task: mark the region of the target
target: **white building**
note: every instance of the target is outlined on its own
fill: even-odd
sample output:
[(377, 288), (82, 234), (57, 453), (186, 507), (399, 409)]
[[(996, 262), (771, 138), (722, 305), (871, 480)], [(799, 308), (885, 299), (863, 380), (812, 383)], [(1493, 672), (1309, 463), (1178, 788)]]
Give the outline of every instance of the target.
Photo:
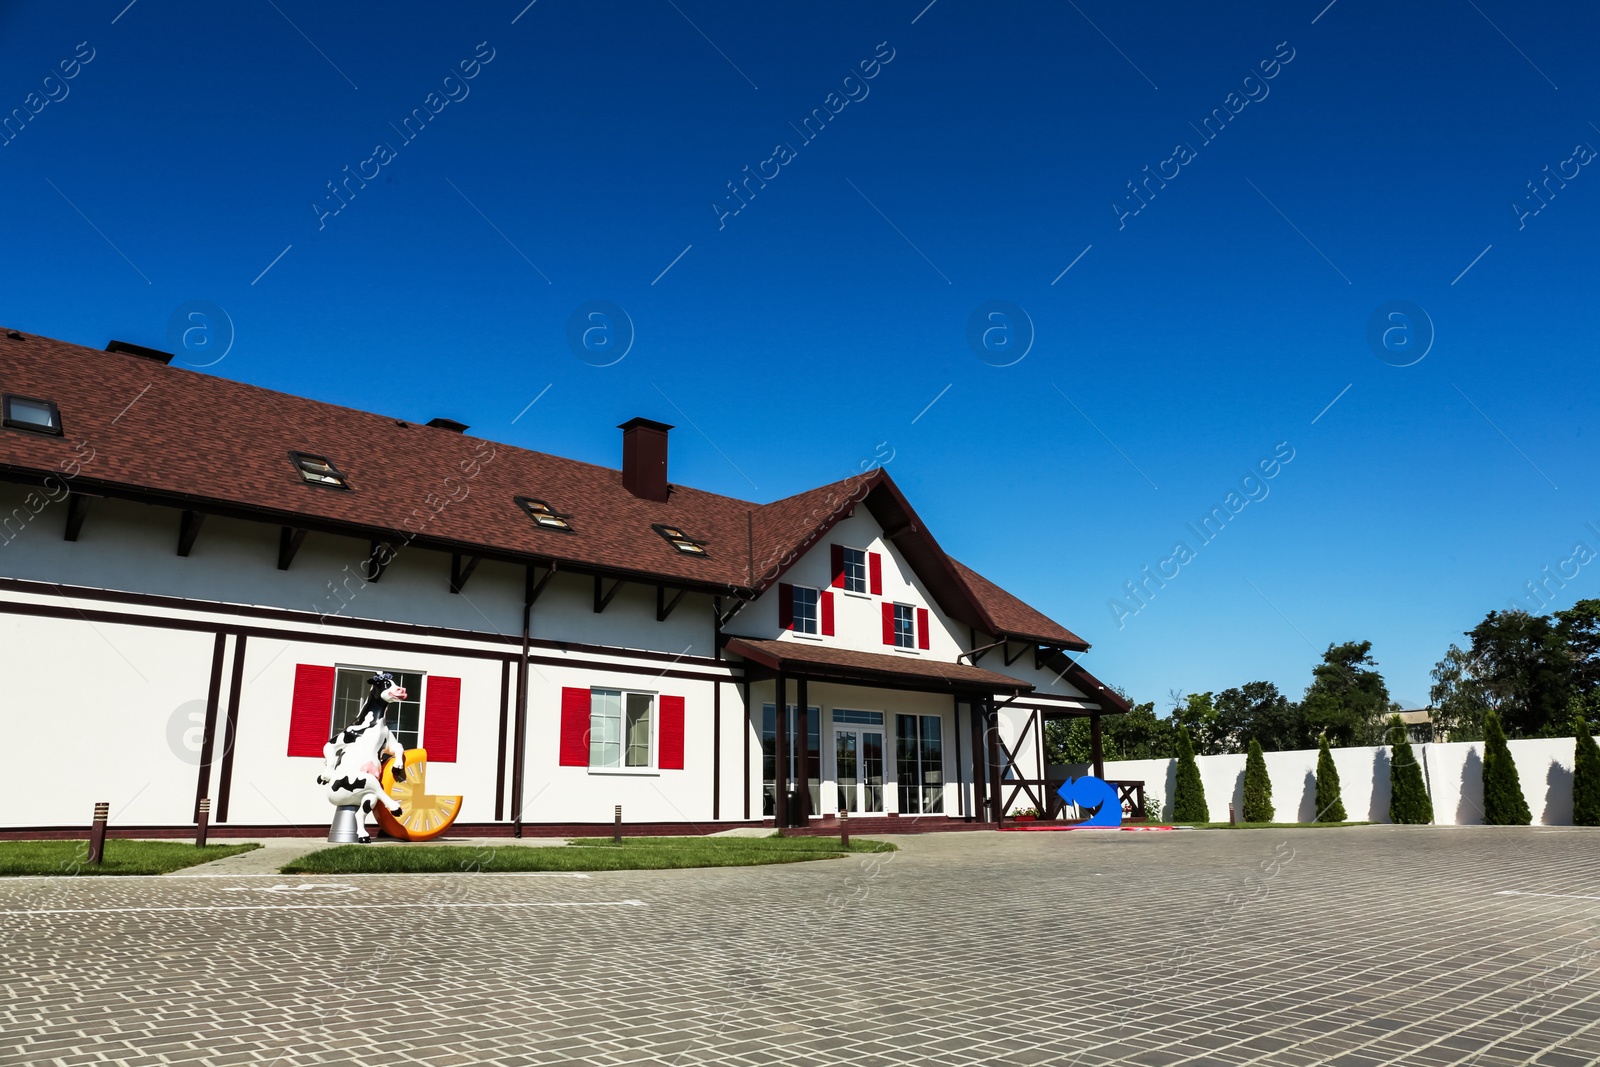
[(106, 352), (9, 331), (0, 340), (0, 636), (8, 677), (3, 706), (11, 779), (0, 830), (13, 836), (82, 829), (96, 801), (110, 801), (115, 833), (190, 833), (202, 798), (211, 798), (213, 835), (321, 831), (332, 812), (315, 780), (329, 731), (354, 713), (373, 669), (393, 670), (412, 692), (393, 725), (407, 746), (429, 749), (429, 792), (463, 795), (462, 833), (553, 833), (610, 821), (618, 803), (630, 828), (687, 832), (762, 820), (788, 826), (838, 813), (986, 821), (997, 807), (1044, 806), (1042, 720), (1125, 711), (1127, 706), (1074, 661), (1086, 642), (946, 555), (883, 469), (762, 506), (669, 483), (666, 425), (638, 418), (623, 425), (621, 471), (469, 437), (450, 419), (422, 424), (303, 399), (167, 365), (169, 355), (113, 341)]

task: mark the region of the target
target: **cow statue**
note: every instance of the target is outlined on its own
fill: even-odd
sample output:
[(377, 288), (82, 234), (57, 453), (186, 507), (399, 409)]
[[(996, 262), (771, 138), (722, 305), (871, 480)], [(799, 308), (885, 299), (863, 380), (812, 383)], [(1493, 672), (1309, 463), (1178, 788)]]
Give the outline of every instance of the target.
[(380, 803), (395, 817), (402, 813), (402, 805), (383, 790), (381, 775), (385, 753), (394, 759), (393, 777), (404, 782), (404, 750), (387, 725), (387, 705), (407, 698), (407, 690), (396, 683), (391, 673), (384, 672), (368, 678), (369, 694), (355, 722), (335, 732), (324, 747), (325, 767), (317, 782), (328, 787), (327, 798), (336, 808), (359, 807), (361, 814), (357, 819), (358, 841), (363, 844), (371, 842), (363, 819)]

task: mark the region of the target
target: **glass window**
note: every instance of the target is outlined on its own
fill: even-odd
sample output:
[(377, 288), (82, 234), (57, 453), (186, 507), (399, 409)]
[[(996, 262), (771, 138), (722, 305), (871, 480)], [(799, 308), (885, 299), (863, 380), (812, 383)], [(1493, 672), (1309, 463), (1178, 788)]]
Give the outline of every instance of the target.
[(940, 716), (920, 716), (900, 714), (896, 716), (896, 750), (898, 794), (901, 813), (942, 813), (944, 809), (941, 722)]
[(305, 482), (339, 489), (349, 489), (345, 476), (326, 458), (321, 456), (291, 451), (290, 455), (300, 475)]
[(843, 563), (844, 587), (846, 591), (864, 593), (868, 591), (868, 571), (867, 554), (864, 550), (846, 547), (842, 549)]
[(650, 767), (654, 694), (604, 689), (592, 689), (591, 693), (590, 766), (598, 768)]
[(913, 605), (895, 604), (893, 608), (894, 612), (895, 646), (903, 648), (916, 648), (914, 613)]
[(793, 618), (793, 628), (795, 632), (810, 634), (819, 634), (819, 589), (794, 585), (792, 610)]
[(570, 516), (556, 512), (546, 501), (520, 496), (516, 496), (515, 501), (538, 525), (566, 532), (572, 532), (572, 527), (567, 520)]
[(61, 435), (62, 431), (57, 405), (50, 401), (11, 395), (5, 395), (3, 405), (3, 420), (4, 426), (52, 435)]
[(883, 712), (835, 709), (833, 713), (833, 722), (838, 723), (848, 723), (883, 726), (884, 722), (884, 716)]
[(407, 672), (388, 667), (351, 667), (337, 667), (333, 712), (329, 735), (352, 724), (358, 719), (370, 691), (366, 681), (375, 674), (387, 672), (393, 675), (396, 683), (407, 690), (407, 699), (390, 704), (388, 708), (387, 721), (389, 728), (403, 747), (409, 749), (420, 747), (420, 733), (422, 690), (424, 675), (418, 672)]
[[(775, 816), (776, 724), (775, 705), (769, 702), (762, 705), (763, 816)], [(818, 814), (820, 802), (820, 752), (821, 718), (820, 708), (808, 705), (807, 751), (805, 755), (810, 799), (809, 814)], [(788, 709), (789, 756), (789, 780), (792, 784), (797, 776), (797, 761), (800, 755), (795, 742), (798, 726), (797, 705), (789, 704)]]

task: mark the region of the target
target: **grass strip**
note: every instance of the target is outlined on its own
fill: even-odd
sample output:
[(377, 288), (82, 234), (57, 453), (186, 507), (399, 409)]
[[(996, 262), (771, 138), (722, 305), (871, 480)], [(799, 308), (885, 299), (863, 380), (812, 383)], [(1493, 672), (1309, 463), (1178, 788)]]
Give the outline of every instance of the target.
[(0, 876), (44, 875), (79, 876), (163, 874), (259, 848), (257, 843), (210, 845), (202, 848), (180, 841), (151, 841), (110, 838), (105, 841), (103, 861), (99, 866), (87, 863), (87, 842), (83, 840), (33, 841), (0, 841)]
[[(638, 838), (614, 843), (609, 838), (573, 839), (567, 847), (510, 846), (464, 846), (346, 845), (309, 853), (281, 867), (282, 874), (295, 874), (568, 872), (696, 868), (762, 865), (839, 858), (847, 853), (834, 838)], [(886, 842), (853, 840), (849, 853), (889, 852), (897, 849)]]

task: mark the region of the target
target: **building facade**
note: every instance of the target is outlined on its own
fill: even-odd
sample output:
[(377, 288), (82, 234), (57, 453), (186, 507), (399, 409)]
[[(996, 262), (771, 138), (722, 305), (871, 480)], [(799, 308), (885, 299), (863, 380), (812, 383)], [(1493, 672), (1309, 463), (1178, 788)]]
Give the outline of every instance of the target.
[(304, 832), (327, 825), (332, 813), (316, 780), (328, 733), (354, 716), (373, 671), (391, 670), (410, 692), (390, 718), (403, 744), (429, 750), (428, 791), (464, 797), (458, 828), (469, 833), (552, 833), (611, 821), (617, 804), (628, 824), (688, 832), (763, 821), (792, 827), (838, 815), (985, 821), (1015, 806), (1044, 806), (1043, 721), (1123, 712), (1127, 705), (1076, 662), (1086, 642), (945, 554), (888, 474), (880, 469), (769, 504), (756, 504), (673, 484), (667, 477), (669, 426), (639, 418), (622, 425), (620, 471), (475, 438), (448, 418), (424, 424), (299, 398), (167, 365), (169, 355), (118, 342), (101, 351), (8, 330), (0, 345), (0, 643), (10, 670), (3, 715), (14, 771), (0, 833), (46, 833), (84, 826), (96, 801), (109, 801), (116, 832), (188, 833), (208, 799), (214, 834)]

